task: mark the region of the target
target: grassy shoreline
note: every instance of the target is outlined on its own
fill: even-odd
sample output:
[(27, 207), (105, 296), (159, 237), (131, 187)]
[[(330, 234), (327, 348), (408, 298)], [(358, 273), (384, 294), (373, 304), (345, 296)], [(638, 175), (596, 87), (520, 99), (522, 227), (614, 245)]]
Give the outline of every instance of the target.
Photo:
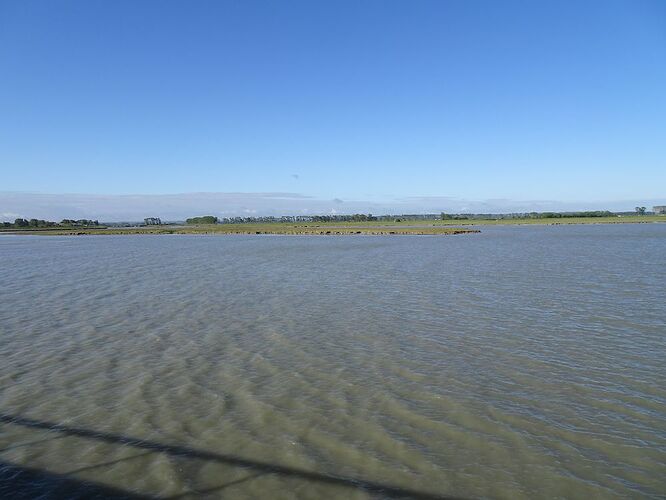
[(354, 227), (326, 224), (303, 224), (274, 223), (270, 224), (229, 224), (178, 226), (172, 226), (164, 225), (160, 226), (125, 228), (75, 229), (63, 229), (7, 231), (2, 231), (15, 234), (50, 235), (118, 235), (182, 234), (207, 235), (310, 235), (338, 236), (349, 235), (448, 235), (478, 233), (480, 230), (458, 227), (388, 227), (376, 226)]

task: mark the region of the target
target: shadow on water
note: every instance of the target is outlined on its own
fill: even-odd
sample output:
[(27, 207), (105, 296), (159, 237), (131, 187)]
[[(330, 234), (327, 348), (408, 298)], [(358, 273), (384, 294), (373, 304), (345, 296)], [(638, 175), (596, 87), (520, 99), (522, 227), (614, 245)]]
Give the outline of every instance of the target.
[(105, 485), (79, 480), (63, 475), (17, 465), (0, 461), (0, 497), (15, 499), (88, 499), (92, 498), (116, 500), (124, 499), (131, 500), (149, 499), (152, 497), (129, 492)]
[(11, 415), (0, 414), (0, 423), (17, 425), (30, 428), (57, 432), (67, 436), (71, 436), (137, 448), (148, 451), (119, 460), (91, 466), (71, 472), (67, 475), (56, 474), (0, 461), (0, 496), (7, 498), (109, 498), (113, 499), (122, 498), (132, 499), (157, 498), (133, 493), (108, 486), (72, 478), (71, 474), (113, 464), (123, 460), (128, 460), (154, 452), (161, 453), (174, 457), (188, 458), (218, 463), (242, 468), (251, 472), (248, 476), (204, 491), (189, 492), (171, 497), (178, 498), (191, 495), (211, 493), (267, 474), (299, 479), (315, 483), (335, 485), (360, 490), (386, 498), (445, 499), (453, 499), (451, 497), (393, 486), (366, 480), (349, 477), (331, 475), (270, 463), (257, 461), (231, 455), (227, 455), (175, 445), (164, 444), (130, 437), (119, 434), (109, 433), (74, 427)]

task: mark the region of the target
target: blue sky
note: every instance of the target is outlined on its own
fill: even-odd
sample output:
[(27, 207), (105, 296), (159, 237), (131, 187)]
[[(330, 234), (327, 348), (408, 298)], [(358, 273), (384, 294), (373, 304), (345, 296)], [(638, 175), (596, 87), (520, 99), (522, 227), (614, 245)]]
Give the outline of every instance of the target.
[(562, 208), (644, 200), (663, 201), (666, 196), (666, 3), (659, 1), (486, 2), (480, 1), (201, 1), (58, 1), (0, 0), (0, 193), (0, 213), (14, 210), (9, 192), (106, 194), (247, 193), (250, 201), (266, 193), (290, 193), (342, 207), (334, 199), (386, 205), (405, 199), (507, 200), (561, 203)]

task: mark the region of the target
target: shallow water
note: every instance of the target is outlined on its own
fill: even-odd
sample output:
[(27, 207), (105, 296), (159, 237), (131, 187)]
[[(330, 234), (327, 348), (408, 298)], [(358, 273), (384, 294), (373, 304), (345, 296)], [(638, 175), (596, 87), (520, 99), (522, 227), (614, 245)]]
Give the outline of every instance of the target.
[(450, 236), (349, 237), (265, 236), (0, 236), (0, 464), (0, 497), (16, 486), (16, 479), (44, 473), (39, 491), (56, 488), (85, 496), (127, 492), (164, 497), (183, 495), (238, 498), (358, 498), (398, 496), (437, 496), (511, 498), (557, 497), (580, 498), (666, 496), (666, 224), (484, 227), (481, 234)]

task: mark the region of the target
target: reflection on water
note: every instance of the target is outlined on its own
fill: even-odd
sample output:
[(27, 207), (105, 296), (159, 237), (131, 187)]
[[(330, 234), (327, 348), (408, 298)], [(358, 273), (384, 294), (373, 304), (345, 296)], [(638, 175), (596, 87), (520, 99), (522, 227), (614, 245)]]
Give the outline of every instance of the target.
[(0, 237), (0, 413), (0, 488), (8, 487), (7, 477), (32, 478), (49, 473), (51, 488), (99, 487), (100, 496), (128, 493), (152, 496), (355, 498), (400, 496), (493, 498), (647, 496), (666, 495), (666, 339), (665, 270), (666, 224), (645, 225), (487, 228), (481, 234), (447, 237), (374, 237), (340, 238), (256, 236)]

